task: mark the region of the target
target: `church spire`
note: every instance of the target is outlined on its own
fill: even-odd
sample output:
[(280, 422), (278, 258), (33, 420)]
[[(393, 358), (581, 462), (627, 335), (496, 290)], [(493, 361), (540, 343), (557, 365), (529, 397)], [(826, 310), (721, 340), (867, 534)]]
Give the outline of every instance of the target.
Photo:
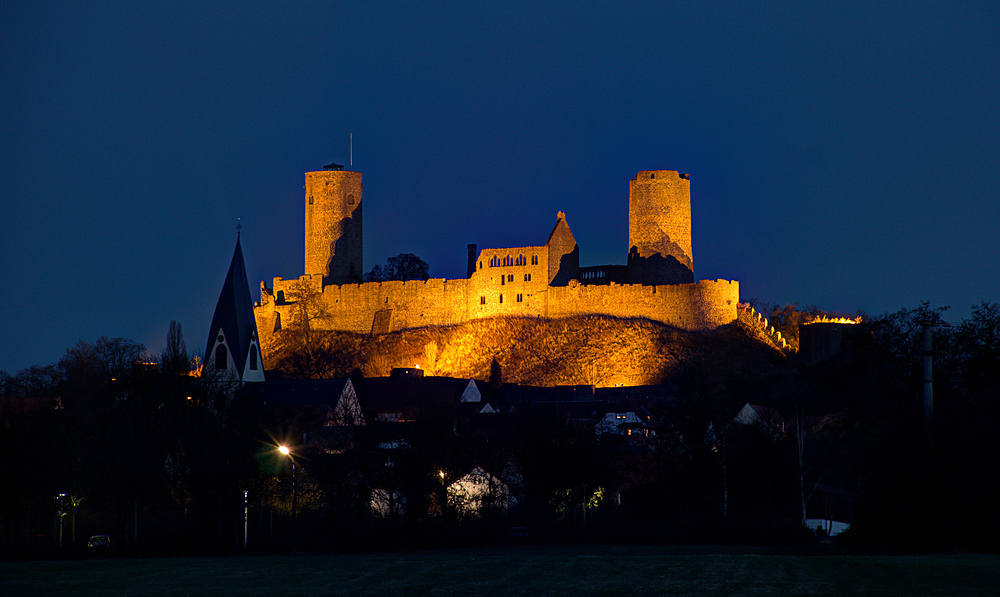
[(255, 381), (264, 381), (263, 364), (260, 354), (257, 330), (240, 238), (241, 227), (238, 220), (237, 229), (237, 240), (231, 264), (216, 306), (211, 325), (205, 355), (204, 370), (222, 374), (228, 371), (233, 378), (244, 382)]

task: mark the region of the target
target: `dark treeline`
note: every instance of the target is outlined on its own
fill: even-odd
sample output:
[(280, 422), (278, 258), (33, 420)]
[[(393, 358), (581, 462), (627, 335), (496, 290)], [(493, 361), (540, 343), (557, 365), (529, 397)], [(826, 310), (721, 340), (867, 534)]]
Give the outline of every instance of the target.
[[(792, 542), (816, 540), (805, 519), (834, 518), (853, 523), (841, 541), (851, 545), (900, 549), (995, 549), (992, 539), (1000, 530), (992, 486), (1000, 471), (1000, 445), (993, 430), (1000, 413), (1000, 305), (983, 303), (961, 324), (946, 325), (945, 310), (925, 305), (865, 319), (845, 332), (839, 353), (813, 364), (772, 351), (750, 359), (752, 340), (734, 326), (711, 335), (709, 349), (680, 369), (657, 399), (645, 402), (647, 421), (632, 435), (594, 433), (594, 426), (538, 408), (513, 408), (498, 366), (482, 397), (505, 414), (471, 415), (457, 408), (424, 409), (404, 425), (384, 422), (370, 412), (340, 412), (337, 424), (318, 434), (298, 418), (263, 408), (255, 396), (227, 380), (193, 376), (179, 327), (172, 324), (165, 353), (153, 360), (138, 343), (116, 338), (77, 343), (57, 364), (31, 367), (12, 376), (0, 371), (0, 480), (0, 548), (6, 558), (83, 554), (91, 534), (111, 534), (117, 553), (155, 555), (267, 552), (289, 549), (369, 550), (498, 543), (590, 540), (632, 542)], [(933, 418), (924, 417), (924, 328), (933, 329)], [(477, 470), (484, 491), (476, 495), (448, 490)], [(274, 448), (285, 441), (295, 444), (294, 463)], [(353, 378), (364, 408), (364, 378)]]

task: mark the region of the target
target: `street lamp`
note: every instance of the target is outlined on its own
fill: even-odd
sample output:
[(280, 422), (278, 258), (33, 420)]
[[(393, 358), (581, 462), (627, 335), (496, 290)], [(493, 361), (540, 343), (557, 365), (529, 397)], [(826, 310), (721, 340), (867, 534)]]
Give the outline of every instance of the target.
[(283, 455), (288, 457), (291, 462), (292, 470), (292, 517), (294, 522), (296, 516), (296, 497), (295, 462), (294, 458), (291, 454), (291, 450), (285, 445), (280, 445), (277, 450)]

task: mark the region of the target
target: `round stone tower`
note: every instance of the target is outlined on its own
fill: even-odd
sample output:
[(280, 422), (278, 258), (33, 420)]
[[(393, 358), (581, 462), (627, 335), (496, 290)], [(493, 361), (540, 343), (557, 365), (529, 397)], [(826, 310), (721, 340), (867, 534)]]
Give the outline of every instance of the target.
[(305, 177), (305, 274), (322, 274), (325, 284), (341, 284), (361, 281), (363, 274), (362, 197), (362, 176), (360, 172), (344, 171), (341, 166), (333, 164), (322, 171), (306, 172)]
[(631, 283), (653, 285), (690, 283), (694, 281), (691, 236), (690, 176), (673, 171), (656, 170), (652, 171), (640, 171), (630, 183), (629, 218), (629, 251), (627, 281)]

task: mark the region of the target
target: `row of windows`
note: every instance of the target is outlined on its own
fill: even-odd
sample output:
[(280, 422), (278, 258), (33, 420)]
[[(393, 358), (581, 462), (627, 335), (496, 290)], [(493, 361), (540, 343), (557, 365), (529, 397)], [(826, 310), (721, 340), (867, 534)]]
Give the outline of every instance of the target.
[[(508, 274), (508, 275), (500, 277), (501, 285), (505, 285), (506, 281), (514, 282), (514, 274)], [(527, 272), (524, 276), (524, 281), (527, 282), (531, 281), (531, 274)]]
[[(218, 344), (216, 349), (215, 356), (215, 368), (218, 370), (226, 370), (228, 367), (228, 352), (225, 346), (221, 344)], [(252, 346), (249, 355), (249, 369), (256, 371), (258, 368), (258, 355), (256, 346)]]
[[(523, 294), (516, 294), (516, 302), (523, 302)], [(480, 296), (480, 304), (483, 305), (487, 304), (487, 300), (485, 296)], [(500, 293), (499, 298), (499, 303), (503, 304), (504, 300), (504, 295)]]
[[(507, 256), (502, 258), (495, 256), (489, 261), (489, 267), (514, 266), (527, 265), (527, 258), (522, 254), (515, 257)], [(531, 255), (531, 265), (538, 265), (539, 259), (537, 255)], [(479, 269), (482, 269), (482, 261), (479, 264)]]

